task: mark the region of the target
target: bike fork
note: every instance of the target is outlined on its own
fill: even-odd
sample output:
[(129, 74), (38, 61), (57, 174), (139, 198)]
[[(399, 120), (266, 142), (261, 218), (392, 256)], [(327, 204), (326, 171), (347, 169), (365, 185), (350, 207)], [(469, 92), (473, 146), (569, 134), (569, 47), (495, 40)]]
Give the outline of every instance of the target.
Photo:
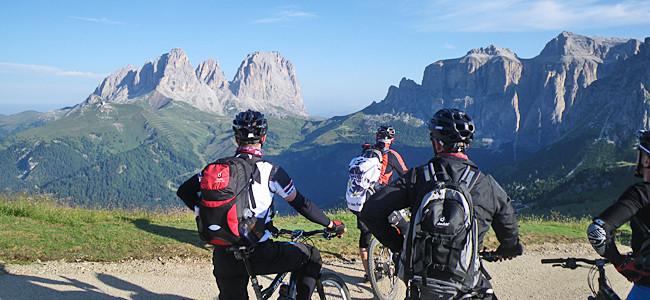
[(256, 299), (261, 300), (263, 300), (262, 294), (261, 289), (262, 291), (262, 286), (260, 285), (256, 276), (253, 272), (248, 259), (246, 257), (244, 260), (243, 258), (244, 265), (248, 274), (249, 274), (251, 281), (256, 297)]

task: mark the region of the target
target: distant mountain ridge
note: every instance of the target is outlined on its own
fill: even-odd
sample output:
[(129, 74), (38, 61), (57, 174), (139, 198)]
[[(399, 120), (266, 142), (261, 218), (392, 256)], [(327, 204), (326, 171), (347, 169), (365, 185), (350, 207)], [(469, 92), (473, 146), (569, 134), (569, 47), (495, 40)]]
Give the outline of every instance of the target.
[(563, 32), (545, 46), (538, 56), (528, 59), (522, 59), (509, 49), (491, 46), (471, 50), (462, 58), (441, 60), (426, 67), (421, 85), (404, 77), (398, 87), (391, 86), (385, 99), (364, 109), (364, 113), (372, 114), (389, 113), (393, 114), (406, 113), (425, 120), (429, 118), (433, 111), (441, 107), (456, 107), (468, 111), (477, 120), (478, 136), (496, 145), (512, 143), (529, 151), (535, 151), (561, 138), (561, 124), (568, 113), (573, 110), (578, 93), (600, 78), (608, 76), (616, 64), (637, 54), (641, 45), (640, 41), (633, 39), (591, 38), (567, 32)]
[[(349, 159), (358, 154), (360, 144), (372, 140), (377, 126), (391, 123), (397, 130), (396, 147), (412, 167), (426, 162), (432, 154), (426, 123), (435, 111), (444, 107), (456, 107), (468, 111), (477, 124), (476, 139), (469, 151), (473, 160), (487, 172), (493, 173), (521, 206), (546, 211), (559, 207), (563, 211), (584, 215), (586, 202), (592, 210), (602, 208), (612, 191), (629, 184), (631, 176), (626, 177), (633, 155), (634, 131), (650, 127), (650, 39), (591, 38), (563, 31), (531, 59), (520, 58), (513, 51), (492, 45), (471, 50), (459, 58), (439, 60), (425, 67), (421, 83), (403, 77), (398, 86), (389, 86), (386, 98), (354, 113), (319, 121), (307, 119), (293, 65), (276, 52), (259, 52), (248, 55), (231, 81), (227, 80), (216, 60), (206, 60), (193, 69), (183, 51), (177, 48), (140, 68), (127, 67), (106, 78), (81, 105), (46, 114), (31, 113), (0, 117), (0, 189), (48, 192), (86, 206), (119, 207), (138, 207), (180, 205), (173, 192), (177, 185), (208, 161), (232, 153), (235, 147), (230, 126), (234, 111), (249, 108), (261, 110), (270, 116), (269, 138), (264, 147), (269, 159), (280, 164), (290, 173), (301, 190), (327, 208), (341, 205)], [(323, 189), (325, 179), (329, 188)]]
[(185, 102), (203, 111), (221, 115), (230, 115), (239, 110), (252, 109), (264, 111), (270, 115), (308, 117), (295, 71), (292, 63), (277, 52), (256, 52), (249, 54), (242, 63), (232, 81), (228, 81), (216, 60), (209, 59), (201, 63), (194, 69), (183, 49), (175, 48), (156, 59), (145, 64), (140, 69), (129, 65), (106, 77), (95, 90), (80, 106), (92, 103), (127, 103), (141, 98), (157, 109), (173, 101)]

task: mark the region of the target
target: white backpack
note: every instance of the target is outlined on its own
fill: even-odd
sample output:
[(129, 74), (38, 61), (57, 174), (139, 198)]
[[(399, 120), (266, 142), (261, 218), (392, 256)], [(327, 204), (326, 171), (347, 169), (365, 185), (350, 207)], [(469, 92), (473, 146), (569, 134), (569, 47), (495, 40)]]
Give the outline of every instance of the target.
[(360, 212), (368, 196), (372, 195), (374, 192), (374, 186), (378, 181), (380, 177), (382, 162), (381, 163), (382, 153), (378, 150), (370, 148), (365, 150), (361, 156), (353, 158), (349, 164), (349, 176), (346, 193), (346, 201), (348, 208), (354, 212)]

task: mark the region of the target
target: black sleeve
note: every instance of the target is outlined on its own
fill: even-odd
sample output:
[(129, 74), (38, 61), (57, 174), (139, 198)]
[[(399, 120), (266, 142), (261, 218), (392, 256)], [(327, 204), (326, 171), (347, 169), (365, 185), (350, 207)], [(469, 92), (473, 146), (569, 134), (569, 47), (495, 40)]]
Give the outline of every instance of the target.
[(391, 167), (400, 177), (404, 175), (408, 170), (408, 168), (403, 158), (398, 152), (394, 151), (389, 151), (388, 158), (388, 163)]
[(620, 253), (615, 243), (615, 232), (619, 227), (627, 222), (650, 202), (647, 196), (647, 191), (644, 183), (639, 183), (632, 186), (625, 191), (614, 204), (609, 207), (594, 220), (594, 224), (601, 222), (600, 224), (605, 232), (605, 238), (604, 249), (601, 254), (615, 264), (621, 264), (623, 257)]
[(178, 197), (182, 199), (186, 206), (192, 210), (194, 210), (194, 206), (199, 205), (200, 199), (198, 193), (200, 190), (200, 183), (198, 175), (194, 175), (194, 176), (190, 178), (181, 185), (178, 189), (176, 193)]
[(492, 223), (492, 227), (500, 244), (505, 248), (511, 248), (516, 246), (519, 242), (518, 227), (518, 223), (514, 208), (508, 195), (492, 176), (488, 175), (487, 176), (490, 181), (490, 185), (492, 189), (492, 193), (495, 198), (496, 210)]
[(645, 193), (646, 189), (643, 183), (639, 183), (632, 186), (625, 191), (614, 204), (609, 207), (597, 217), (615, 229), (626, 223), (644, 207), (650, 203)]
[(313, 222), (321, 225), (326, 227), (330, 224), (330, 220), (318, 206), (314, 203), (308, 199), (304, 197), (301, 193), (297, 192), (296, 196), (293, 201), (290, 201), (289, 204), (304, 217)]
[(411, 197), (409, 197), (412, 189), (410, 182), (412, 181), (411, 177), (415, 176), (415, 170), (410, 170), (407, 174), (395, 182), (389, 185), (367, 200), (359, 216), (362, 222), (367, 225), (372, 234), (384, 245), (385, 245), (395, 252), (401, 252), (403, 242), (403, 238), (390, 224), (387, 217), (394, 211), (409, 207), (411, 204)]

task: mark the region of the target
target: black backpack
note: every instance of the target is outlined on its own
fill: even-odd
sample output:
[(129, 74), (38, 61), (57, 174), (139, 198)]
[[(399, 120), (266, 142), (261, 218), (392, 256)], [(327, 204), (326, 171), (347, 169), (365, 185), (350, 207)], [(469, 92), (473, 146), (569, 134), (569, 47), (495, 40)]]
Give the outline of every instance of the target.
[(266, 229), (265, 218), (257, 218), (251, 208), (257, 207), (252, 192), (252, 184), (259, 172), (254, 162), (250, 162), (240, 157), (230, 157), (220, 159), (206, 166), (200, 174), (201, 199), (197, 221), (197, 226), (201, 239), (211, 244), (219, 246), (244, 245), (253, 245), (263, 236)]
[(413, 210), (409, 232), (405, 241), (406, 245), (404, 255), (405, 267), (404, 271), (405, 279), (417, 288), (422, 299), (453, 299), (458, 296), (471, 293), (478, 284), (481, 275), (478, 251), (478, 231), (472, 198), (470, 192), (480, 174), (479, 170), (474, 166), (468, 165), (461, 174), (455, 174), (453, 178), (436, 158), (423, 168), (424, 181), (429, 185), (430, 190)]

